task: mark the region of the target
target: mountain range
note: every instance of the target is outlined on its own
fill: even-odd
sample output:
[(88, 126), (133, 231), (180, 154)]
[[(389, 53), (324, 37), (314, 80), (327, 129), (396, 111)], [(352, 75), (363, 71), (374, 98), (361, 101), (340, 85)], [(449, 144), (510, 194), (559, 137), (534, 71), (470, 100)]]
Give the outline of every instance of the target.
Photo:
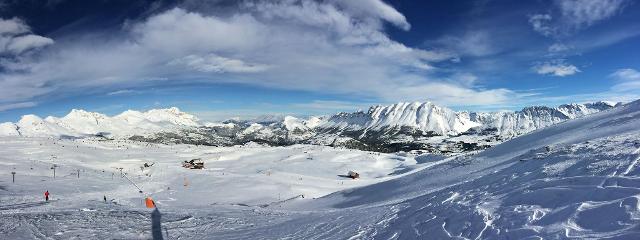
[(151, 142), (196, 144), (222, 146), (244, 144), (251, 142), (280, 146), (302, 143), (335, 146), (383, 152), (391, 152), (417, 150), (440, 153), (452, 153), (483, 149), (517, 136), (567, 120), (610, 109), (622, 104), (601, 101), (587, 104), (567, 104), (556, 107), (537, 106), (527, 107), (519, 111), (481, 112), (456, 111), (428, 102), (414, 102), (372, 106), (367, 111), (345, 112), (327, 116), (314, 116), (307, 118), (299, 118), (291, 116), (277, 117), (266, 117), (250, 120), (230, 120), (218, 123), (206, 122), (175, 107), (164, 109), (154, 109), (144, 112), (129, 110), (114, 116), (74, 109), (64, 117), (59, 118), (50, 116), (43, 119), (34, 115), (25, 115), (16, 123), (0, 123), (0, 136), (80, 138), (93, 137), (116, 139), (127, 139)]

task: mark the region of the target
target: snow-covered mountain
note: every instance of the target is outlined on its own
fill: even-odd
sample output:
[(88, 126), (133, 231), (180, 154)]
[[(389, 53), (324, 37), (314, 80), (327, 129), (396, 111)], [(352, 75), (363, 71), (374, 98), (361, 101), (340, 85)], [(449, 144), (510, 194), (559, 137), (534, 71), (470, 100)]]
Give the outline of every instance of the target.
[(483, 149), (520, 135), (565, 121), (613, 108), (618, 104), (609, 102), (601, 102), (582, 104), (568, 104), (555, 107), (537, 106), (527, 107), (519, 111), (485, 112), (476, 112), (456, 111), (427, 102), (414, 102), (412, 103), (401, 103), (385, 106), (372, 106), (367, 112), (340, 113), (329, 117), (314, 129), (319, 134), (310, 142), (315, 143), (342, 146), (375, 151), (390, 152), (404, 150), (424, 149), (430, 152), (447, 153)]
[(479, 123), (471, 121), (468, 113), (464, 112), (456, 112), (450, 109), (438, 106), (429, 102), (422, 103), (418, 102), (411, 103), (399, 103), (387, 106), (373, 106), (366, 112), (344, 113), (340, 113), (333, 116), (319, 127), (325, 130), (342, 131), (363, 131), (363, 133), (370, 131), (380, 131), (391, 129), (409, 128), (426, 133), (429, 132), (436, 135), (455, 135), (466, 131), (473, 127), (479, 126)]
[(495, 130), (499, 135), (510, 136), (519, 135), (563, 121), (576, 118), (612, 108), (617, 104), (608, 102), (600, 102), (584, 104), (567, 104), (554, 108), (542, 106), (527, 107), (520, 111), (512, 112), (457, 112), (447, 108), (438, 106), (429, 102), (422, 103), (418, 102), (411, 103), (399, 103), (387, 106), (373, 106), (366, 112), (340, 113), (333, 116), (320, 126), (323, 130), (342, 131), (358, 131), (363, 133), (383, 131), (387, 133), (398, 133), (404, 128), (423, 135), (459, 135), (472, 129), (477, 130)]
[(34, 115), (26, 115), (16, 123), (1, 123), (0, 128), (0, 136), (47, 137), (76, 137), (97, 136), (155, 142), (196, 144), (224, 146), (257, 142), (273, 145), (287, 145), (301, 143), (336, 146), (386, 152), (420, 149), (443, 153), (482, 149), (499, 143), (507, 139), (564, 121), (613, 108), (617, 104), (608, 102), (600, 102), (584, 104), (568, 104), (555, 107), (535, 106), (512, 112), (476, 112), (456, 111), (427, 102), (413, 102), (371, 107), (365, 112), (340, 113), (329, 116), (316, 116), (304, 119), (290, 116), (265, 116), (250, 120), (231, 120), (221, 123), (202, 123), (197, 117), (181, 111), (177, 108), (155, 109), (144, 112), (129, 110), (112, 117), (103, 114), (74, 109), (64, 117), (47, 117), (43, 119)]
[(561, 122), (571, 119), (577, 118), (616, 107), (617, 103), (607, 102), (602, 101), (600, 102), (581, 104), (569, 104), (561, 105), (555, 108), (543, 106), (538, 106), (526, 107), (520, 111), (512, 112), (478, 113), (471, 113), (471, 120), (481, 124), (481, 130), (491, 130), (496, 131), (498, 135), (511, 137), (523, 134)]
[(183, 112), (176, 107), (165, 109), (155, 109), (143, 112), (128, 110), (118, 115), (111, 117), (100, 113), (90, 112), (74, 109), (69, 112), (66, 116), (59, 118), (50, 116), (43, 119), (34, 115), (25, 115), (16, 123), (2, 123), (0, 126), (0, 136), (48, 137), (81, 137), (89, 135), (99, 135), (115, 137), (127, 137), (140, 134), (145, 135), (167, 131), (174, 131), (185, 128), (201, 126), (198, 119), (194, 116)]
[[(129, 239), (152, 238), (154, 221), (166, 236), (179, 236), (185, 239), (243, 239), (256, 237), (268, 239), (640, 239), (640, 127), (640, 100), (587, 116), (569, 120), (514, 138), (484, 151), (447, 157), (430, 154), (415, 155), (406, 153), (384, 154), (311, 145), (299, 145), (275, 148), (254, 145), (226, 147), (150, 144), (126, 140), (98, 141), (94, 139), (45, 139), (10, 137), (0, 138), (0, 165), (17, 173), (15, 183), (8, 182), (8, 170), (3, 176), (0, 212), (0, 239), (31, 239), (43, 236), (86, 239), (99, 238)], [(207, 170), (188, 170), (183, 168), (180, 163), (194, 158), (202, 159)], [(216, 131), (226, 129), (246, 130), (243, 124), (226, 123), (197, 129)], [(162, 211), (161, 221), (157, 209), (146, 209), (142, 201), (144, 197), (152, 197)], [(246, 124), (276, 131), (282, 122)], [(51, 191), (53, 199), (44, 203), (34, 192)], [(351, 170), (357, 171), (361, 178), (353, 180), (340, 176)], [(521, 111), (526, 116), (551, 110)], [(50, 170), (55, 163), (59, 174), (55, 179)], [(17, 131), (12, 125), (3, 124), (2, 128)], [(31, 116), (24, 119), (37, 123), (36, 119)], [(101, 219), (100, 227), (96, 228), (96, 219)], [(546, 116), (560, 117), (554, 113)]]

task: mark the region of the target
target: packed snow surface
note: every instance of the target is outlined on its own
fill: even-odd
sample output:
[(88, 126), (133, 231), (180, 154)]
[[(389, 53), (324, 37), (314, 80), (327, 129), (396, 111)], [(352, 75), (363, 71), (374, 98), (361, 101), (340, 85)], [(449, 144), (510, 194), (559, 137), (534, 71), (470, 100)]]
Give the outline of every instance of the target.
[[(172, 239), (483, 239), (640, 239), (640, 101), (541, 129), (511, 140), (479, 153), (446, 158), (430, 155), (382, 154), (317, 146), (265, 147), (256, 144), (224, 148), (149, 144), (124, 141), (70, 140), (6, 137), (0, 139), (0, 164), (5, 170), (0, 177), (0, 239), (76, 238), (141, 239), (159, 238)], [(180, 162), (201, 157), (207, 168), (200, 170), (181, 168)], [(160, 211), (144, 209), (143, 194), (153, 197)], [(340, 176), (350, 170), (360, 172), (361, 179), (353, 180)], [(42, 194), (46, 190), (52, 193), (52, 201), (45, 203)], [(52, 178), (52, 164), (57, 164), (56, 179)], [(16, 182), (12, 183), (9, 171), (16, 171)], [(123, 168), (126, 178), (120, 176), (117, 168)], [(147, 168), (139, 168), (145, 163), (154, 164)], [(141, 195), (133, 182), (144, 191)]]

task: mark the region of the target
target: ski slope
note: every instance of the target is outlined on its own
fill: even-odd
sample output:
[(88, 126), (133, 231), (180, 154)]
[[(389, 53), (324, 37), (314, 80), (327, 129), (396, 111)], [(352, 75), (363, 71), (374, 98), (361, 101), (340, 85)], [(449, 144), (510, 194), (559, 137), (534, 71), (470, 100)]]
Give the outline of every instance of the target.
[[(640, 238), (640, 136), (640, 100), (616, 108), (551, 126), (511, 140), (477, 154), (445, 158), (376, 153), (303, 145), (273, 148), (253, 145), (222, 148), (181, 145), (159, 145), (121, 141), (53, 140), (45, 138), (36, 141), (7, 137), (0, 140), (0, 166), (20, 172), (14, 185), (5, 170), (0, 184), (0, 239), (35, 239), (104, 238), (147, 239), (160, 236), (166, 239), (538, 239), (636, 239)], [(111, 178), (114, 167), (124, 167), (128, 177), (157, 201), (159, 213), (144, 208), (141, 194), (124, 178)], [(181, 168), (179, 162), (201, 157), (208, 168), (200, 171)], [(364, 176), (359, 180), (351, 180), (337, 176), (356, 169)], [(46, 188), (52, 193), (53, 202), (42, 203), (42, 193)], [(60, 165), (56, 180), (51, 179), (53, 162)], [(154, 166), (142, 170), (138, 167), (145, 162), (155, 162)], [(110, 203), (101, 202), (104, 194), (108, 196)], [(73, 169), (81, 169), (79, 180)]]
[[(182, 212), (186, 208), (185, 214), (202, 210), (216, 212), (220, 209), (235, 208), (249, 209), (253, 208), (266, 209), (292, 200), (317, 198), (344, 189), (367, 185), (387, 180), (415, 170), (421, 166), (412, 155), (378, 153), (311, 145), (296, 145), (285, 147), (270, 147), (257, 144), (229, 147), (216, 147), (185, 145), (168, 145), (145, 143), (123, 140), (103, 140), (96, 138), (75, 139), (4, 137), (0, 139), (0, 166), (7, 171), (0, 172), (0, 239), (14, 239), (51, 237), (64, 239), (75, 236), (77, 230), (90, 227), (91, 222), (109, 216), (91, 217), (97, 214), (115, 214), (120, 217), (149, 217), (142, 201), (145, 196), (151, 196), (161, 210)], [(127, 226), (127, 221), (121, 222), (111, 218), (110, 225), (101, 231), (89, 235), (79, 230), (80, 238), (149, 238), (144, 226), (151, 221), (142, 221), (141, 229), (121, 232), (111, 231), (111, 227)], [(182, 168), (182, 162), (198, 158), (205, 162), (206, 168), (199, 170)], [(362, 178), (355, 180), (342, 176), (351, 170), (357, 170)], [(46, 189), (51, 193), (51, 202), (45, 203), (42, 195)], [(69, 217), (61, 221), (49, 221), (51, 216)], [(16, 182), (12, 183), (11, 171), (16, 172)], [(55, 179), (51, 167), (55, 165), (57, 170)], [(141, 168), (145, 163), (153, 165), (147, 168)], [(132, 219), (130, 225), (141, 221)], [(109, 199), (106, 203), (102, 200), (105, 195)], [(143, 194), (139, 193), (138, 187), (143, 190)], [(125, 176), (121, 177), (120, 168)], [(32, 226), (26, 230), (24, 226)]]
[[(373, 223), (358, 223), (350, 233), (359, 238), (394, 239), (443, 239), (452, 238), (467, 239), (608, 238), (637, 239), (640, 235), (638, 216), (639, 212), (640, 180), (637, 176), (640, 171), (638, 164), (640, 157), (640, 102), (636, 101), (621, 108), (607, 111), (540, 130), (504, 143), (474, 156), (455, 159), (404, 177), (365, 187), (336, 193), (316, 201), (313, 207), (336, 209), (347, 211), (367, 212), (371, 209), (382, 210)], [(310, 204), (299, 204), (297, 208), (306, 209)], [(332, 234), (331, 238), (342, 238)], [(364, 219), (356, 215), (355, 219)]]

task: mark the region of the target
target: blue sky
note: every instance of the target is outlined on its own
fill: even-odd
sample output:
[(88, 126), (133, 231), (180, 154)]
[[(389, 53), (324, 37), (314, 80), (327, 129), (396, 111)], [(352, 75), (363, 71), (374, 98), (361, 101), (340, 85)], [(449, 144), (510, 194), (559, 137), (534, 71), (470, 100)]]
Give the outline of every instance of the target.
[(63, 116), (73, 107), (115, 115), (127, 109), (141, 110), (175, 106), (209, 120), (221, 120), (235, 117), (246, 118), (266, 114), (312, 115), (364, 109), (369, 105), (409, 101), (430, 101), (459, 110), (515, 110), (530, 105), (551, 105), (602, 100), (629, 101), (640, 98), (640, 14), (640, 3), (629, 0), (550, 0), (528, 1), (490, 0), (468, 1), (353, 0), (298, 1), (294, 0), (257, 1), (201, 0), (166, 1), (120, 0), (91, 1), (71, 0), (36, 1), (0, 0), (0, 121), (15, 121), (25, 114)]

